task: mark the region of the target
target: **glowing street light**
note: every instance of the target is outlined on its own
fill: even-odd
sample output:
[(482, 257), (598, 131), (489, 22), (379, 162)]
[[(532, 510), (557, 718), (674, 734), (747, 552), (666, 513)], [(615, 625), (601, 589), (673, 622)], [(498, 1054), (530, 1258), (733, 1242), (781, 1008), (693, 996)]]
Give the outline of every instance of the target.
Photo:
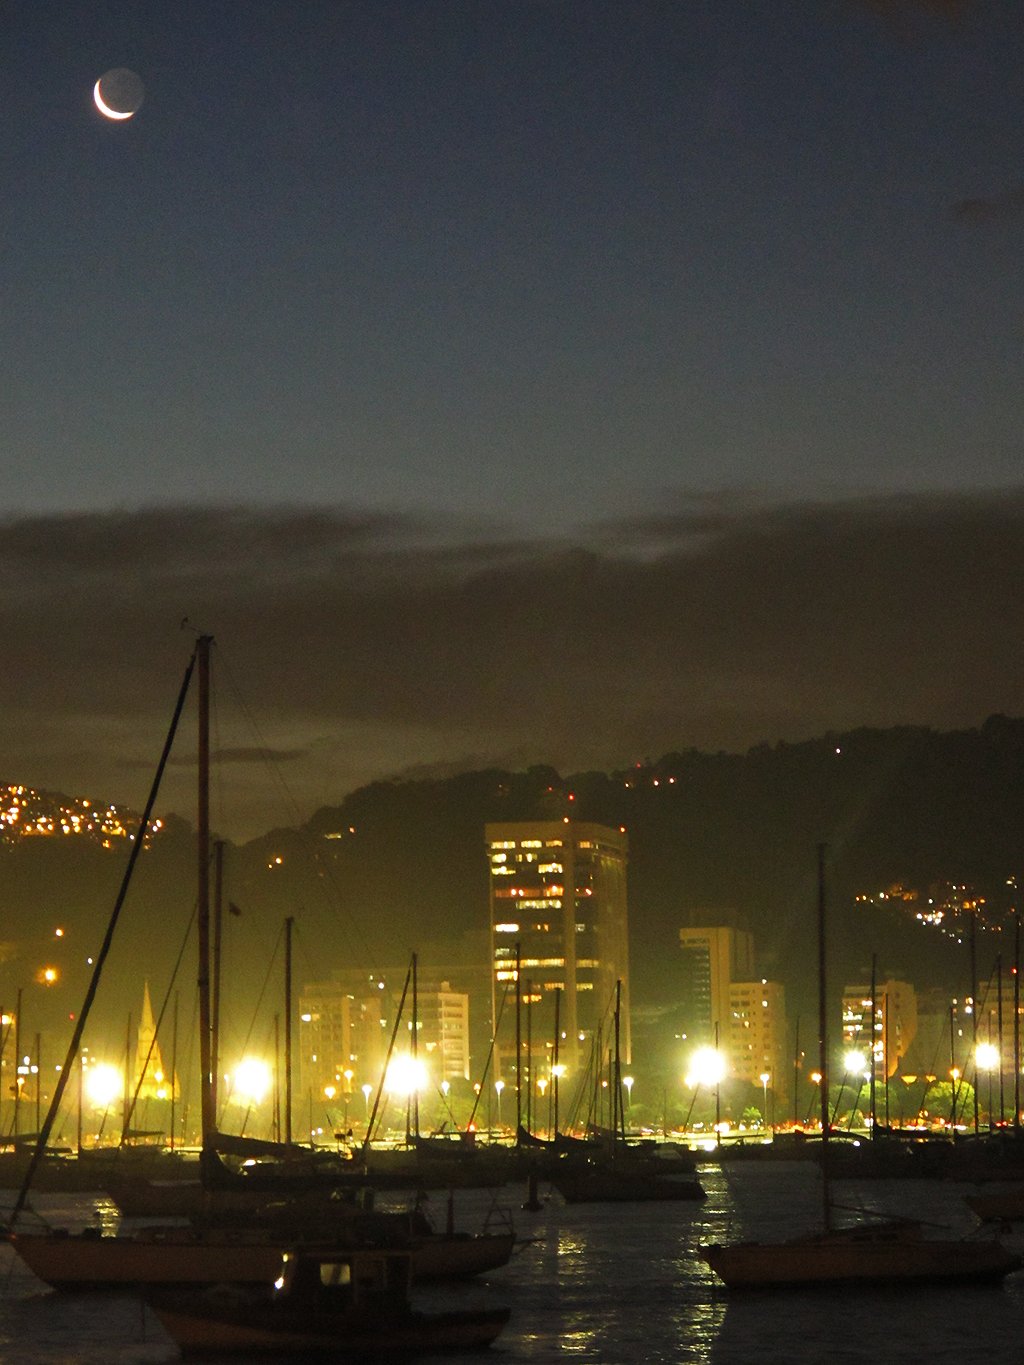
[(372, 1092), (372, 1085), (369, 1083), (365, 1083), (360, 1087), (364, 1098), (365, 1114), (366, 1119), (369, 1120), (369, 1099)]
[(627, 1092), (626, 1113), (626, 1126), (628, 1127), (630, 1122), (631, 1108), (631, 1097), (634, 1081), (634, 1077), (630, 1075), (622, 1076), (622, 1083)]
[(91, 1103), (98, 1108), (107, 1108), (123, 1094), (123, 1077), (120, 1069), (105, 1063), (101, 1063), (89, 1067), (86, 1072), (84, 1086), (86, 1094)]
[(990, 1042), (983, 1042), (978, 1044), (975, 1053), (976, 1064), (979, 1069), (990, 1072), (995, 1070), (999, 1067), (1000, 1056), (998, 1048)]
[(762, 1126), (767, 1130), (768, 1124), (768, 1112), (767, 1089), (771, 1076), (769, 1072), (765, 1071), (760, 1074), (759, 1078), (762, 1084), (763, 1090)]
[(500, 1130), (501, 1124), (501, 1101), (502, 1093), (505, 1087), (505, 1082), (501, 1079), (497, 1079), (494, 1083), (497, 1099), (497, 1125)]
[(240, 1061), (233, 1078), (233, 1093), (238, 1101), (247, 1105), (260, 1104), (270, 1091), (272, 1083), (272, 1072), (268, 1064), (260, 1059), (248, 1057)]
[(988, 1106), (989, 1128), (992, 1129), (992, 1107), (993, 1073), (999, 1069), (1000, 1063), (1000, 1055), (998, 1047), (990, 1042), (981, 1042), (975, 1048), (975, 1061), (978, 1071), (987, 1072), (988, 1078)]
[(403, 1054), (393, 1057), (385, 1076), (385, 1087), (389, 1093), (403, 1097), (409, 1097), (422, 1091), (426, 1088), (428, 1078), (426, 1068), (423, 1062), (409, 1054)]
[(702, 1085), (710, 1088), (718, 1086), (724, 1077), (726, 1068), (724, 1054), (710, 1046), (705, 1046), (697, 1049), (691, 1058), (690, 1069), (686, 1079), (687, 1086)]

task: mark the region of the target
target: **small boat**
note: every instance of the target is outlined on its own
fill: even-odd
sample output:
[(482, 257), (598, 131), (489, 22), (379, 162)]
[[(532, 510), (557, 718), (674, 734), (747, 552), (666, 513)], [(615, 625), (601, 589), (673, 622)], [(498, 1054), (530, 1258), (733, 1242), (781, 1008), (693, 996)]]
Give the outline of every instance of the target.
[(153, 1291), (145, 1299), (183, 1354), (269, 1355), (326, 1358), (341, 1362), (400, 1360), (422, 1354), (487, 1348), (495, 1341), (511, 1316), (508, 1308), (434, 1312), (418, 1311), (409, 1300), (410, 1260), (407, 1253), (386, 1250), (318, 1251), (307, 1249), (286, 1253), (272, 1290), (214, 1286), (202, 1292)]
[(655, 1158), (630, 1156), (621, 1152), (597, 1158), (590, 1157), (584, 1160), (570, 1160), (550, 1174), (551, 1183), (567, 1203), (678, 1201), (703, 1201), (706, 1194), (698, 1178), (691, 1172), (673, 1170)]
[(870, 1222), (846, 1227), (834, 1226), (830, 1184), (829, 1144), (831, 1124), (828, 1093), (825, 922), (825, 847), (818, 845), (818, 896), (819, 1086), (821, 1110), (821, 1163), (823, 1226), (812, 1234), (779, 1241), (753, 1241), (705, 1245), (700, 1254), (715, 1274), (730, 1288), (804, 1288), (814, 1285), (945, 1282), (964, 1284), (998, 1281), (1022, 1267), (1024, 1259), (995, 1239), (963, 1238), (948, 1234), (924, 1237), (920, 1223), (900, 1219)]
[(1006, 1224), (1024, 1220), (1024, 1185), (1018, 1183), (1007, 1187), (965, 1196), (965, 1203), (982, 1222), (990, 1222)]

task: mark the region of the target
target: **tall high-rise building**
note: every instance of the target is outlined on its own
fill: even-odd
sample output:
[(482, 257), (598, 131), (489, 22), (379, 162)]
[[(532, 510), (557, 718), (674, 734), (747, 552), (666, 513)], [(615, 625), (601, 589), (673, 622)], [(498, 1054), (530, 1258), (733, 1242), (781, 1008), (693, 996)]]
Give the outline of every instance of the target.
[(686, 1034), (697, 1044), (712, 1044), (717, 1026), (720, 1034), (726, 1029), (730, 1015), (730, 991), (733, 981), (750, 981), (755, 975), (753, 965), (753, 939), (751, 933), (724, 926), (684, 928), (679, 930), (681, 957), (680, 993), (683, 999)]
[(628, 840), (624, 831), (597, 824), (562, 820), (545, 822), (486, 824), (485, 834), (490, 875), (490, 916), (495, 1014), (515, 982), (518, 958), (521, 1000), (528, 1006), (533, 1045), (553, 1047), (557, 1000), (560, 1063), (575, 1071), (600, 1039), (604, 1056), (611, 1039), (616, 996), (620, 1005), (619, 1057), (625, 1063), (630, 1057), (627, 879)]
[(763, 979), (759, 981), (733, 982), (730, 989), (730, 1011), (728, 1045), (732, 1072), (736, 1078), (752, 1085), (763, 1085), (766, 1098), (769, 1088), (777, 1098), (788, 1093), (792, 1066), (787, 1047), (787, 1026), (784, 985)]

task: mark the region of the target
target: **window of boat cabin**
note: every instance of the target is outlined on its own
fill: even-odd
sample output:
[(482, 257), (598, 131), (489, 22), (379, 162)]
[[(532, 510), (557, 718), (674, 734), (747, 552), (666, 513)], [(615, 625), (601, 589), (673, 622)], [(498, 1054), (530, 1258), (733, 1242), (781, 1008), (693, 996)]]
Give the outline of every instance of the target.
[(352, 1279), (352, 1268), (350, 1263), (346, 1261), (320, 1262), (320, 1276), (321, 1284), (326, 1287), (346, 1287), (351, 1285)]

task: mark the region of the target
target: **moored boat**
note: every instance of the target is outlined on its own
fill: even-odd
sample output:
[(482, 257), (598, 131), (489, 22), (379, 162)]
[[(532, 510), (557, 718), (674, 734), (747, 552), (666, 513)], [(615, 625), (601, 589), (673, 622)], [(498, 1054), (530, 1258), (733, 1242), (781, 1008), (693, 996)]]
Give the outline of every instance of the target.
[(286, 1253), (272, 1291), (233, 1292), (217, 1286), (201, 1293), (162, 1291), (146, 1295), (147, 1301), (183, 1353), (317, 1357), (340, 1361), (399, 1360), (426, 1353), (486, 1349), (498, 1336), (510, 1317), (507, 1307), (430, 1313), (415, 1309), (409, 1296), (410, 1266), (408, 1254), (380, 1249), (345, 1252), (306, 1250)]
[(778, 1242), (741, 1242), (703, 1247), (701, 1256), (729, 1288), (807, 1287), (842, 1284), (979, 1283), (999, 1281), (1023, 1265), (1022, 1257), (994, 1239), (924, 1237), (917, 1223), (894, 1221), (837, 1229)]
[(304, 1232), (284, 1226), (277, 1229), (214, 1226), (206, 1230), (185, 1226), (147, 1227), (105, 1236), (93, 1228), (81, 1232), (8, 1230), (6, 1237), (28, 1269), (53, 1289), (75, 1292), (90, 1290), (120, 1291), (141, 1286), (270, 1283), (279, 1269), (284, 1248), (306, 1244), (332, 1247), (339, 1256), (351, 1249), (374, 1248), (404, 1253), (411, 1258), (411, 1273), (416, 1281), (462, 1279), (499, 1269), (509, 1262), (517, 1241), (513, 1231), (473, 1234), (412, 1229), (402, 1215), (368, 1215), (368, 1222), (353, 1218), (346, 1229), (326, 1236), (312, 1224)]
[(619, 1155), (568, 1161), (550, 1175), (551, 1183), (567, 1203), (679, 1201), (703, 1201), (707, 1193), (694, 1173), (666, 1169), (664, 1164), (649, 1158), (635, 1158)]

